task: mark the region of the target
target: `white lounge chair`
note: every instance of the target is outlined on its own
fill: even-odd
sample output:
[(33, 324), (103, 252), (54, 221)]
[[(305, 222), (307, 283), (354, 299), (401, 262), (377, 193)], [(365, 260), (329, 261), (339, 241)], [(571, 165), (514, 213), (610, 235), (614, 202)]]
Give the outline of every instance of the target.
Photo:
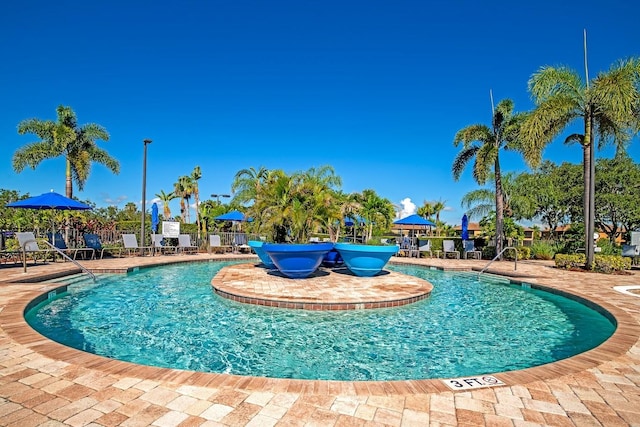
[(468, 259), (469, 255), (475, 259), (476, 258), (478, 259), (482, 259), (482, 251), (477, 250), (475, 247), (474, 241), (472, 240), (466, 240), (463, 242), (464, 250), (464, 259)]
[(427, 239), (426, 243), (418, 247), (418, 258), (422, 252), (429, 253), (429, 257), (433, 257), (433, 255), (431, 247), (431, 241)]
[(178, 249), (182, 254), (187, 253), (198, 254), (198, 247), (192, 244), (190, 234), (180, 234), (178, 237)]
[(143, 256), (145, 252), (148, 252), (150, 255), (153, 254), (153, 246), (138, 246), (137, 238), (135, 234), (122, 234), (123, 241), (124, 245), (124, 248), (128, 253), (130, 255), (135, 252), (142, 253)]
[(456, 259), (460, 259), (460, 252), (458, 252), (455, 248), (455, 242), (452, 240), (443, 240), (443, 258), (447, 259), (445, 258), (450, 254), (454, 255)]
[(33, 232), (16, 232), (15, 235), (19, 243), (21, 251), (23, 255), (29, 254), (33, 257), (34, 265), (37, 261), (38, 255), (42, 255), (43, 262), (52, 251), (52, 249), (42, 249), (40, 248)]
[(213, 251), (217, 251), (219, 248), (224, 253), (228, 250), (226, 249), (231, 249), (231, 246), (223, 245), (222, 246), (220, 235), (215, 234), (217, 235), (210, 235), (209, 238), (209, 242), (210, 250)]

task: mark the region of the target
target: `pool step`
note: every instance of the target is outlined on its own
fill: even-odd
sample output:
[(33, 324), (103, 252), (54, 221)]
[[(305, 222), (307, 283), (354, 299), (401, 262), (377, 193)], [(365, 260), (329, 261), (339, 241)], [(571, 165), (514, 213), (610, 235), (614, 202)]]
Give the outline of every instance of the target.
[(92, 282), (91, 277), (84, 273), (78, 273), (76, 274), (59, 277), (43, 282), (43, 283), (54, 284), (60, 283), (61, 284), (70, 285), (82, 283), (86, 282), (88, 283)]

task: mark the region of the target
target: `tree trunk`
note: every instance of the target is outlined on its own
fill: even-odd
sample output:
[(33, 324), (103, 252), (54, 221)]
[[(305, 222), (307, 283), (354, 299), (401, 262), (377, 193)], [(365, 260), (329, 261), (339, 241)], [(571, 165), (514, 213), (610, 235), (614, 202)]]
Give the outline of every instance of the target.
[(586, 260), (585, 267), (589, 270), (593, 267), (594, 255), (593, 238), (595, 229), (594, 224), (595, 208), (594, 210), (595, 187), (595, 170), (594, 151), (592, 131), (592, 117), (591, 110), (589, 107), (585, 120), (585, 131), (583, 145), (583, 163), (584, 185), (584, 214), (585, 236), (585, 248)]
[(66, 162), (66, 182), (65, 193), (66, 197), (71, 198), (73, 197), (73, 185), (72, 178), (71, 163), (67, 157)]
[(494, 170), (495, 180), (495, 195), (496, 217), (496, 255), (500, 255), (500, 259), (502, 259), (503, 242), (504, 230), (503, 232), (504, 224), (504, 200), (501, 179), (501, 173), (500, 168), (499, 159), (496, 155)]

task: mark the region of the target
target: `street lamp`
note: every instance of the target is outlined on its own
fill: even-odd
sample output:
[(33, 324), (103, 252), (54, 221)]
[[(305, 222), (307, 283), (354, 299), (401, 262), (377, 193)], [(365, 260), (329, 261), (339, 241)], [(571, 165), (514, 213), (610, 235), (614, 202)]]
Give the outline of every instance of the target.
[(231, 196), (228, 194), (211, 194), (211, 197), (217, 198), (218, 205), (219, 203), (220, 205), (220, 197), (226, 198), (230, 198)]
[(140, 251), (141, 255), (144, 255), (145, 237), (145, 228), (146, 194), (146, 174), (147, 152), (147, 145), (153, 141), (149, 139), (144, 139), (143, 142), (144, 146), (143, 163), (142, 186), (142, 202), (141, 207), (142, 211), (140, 243)]

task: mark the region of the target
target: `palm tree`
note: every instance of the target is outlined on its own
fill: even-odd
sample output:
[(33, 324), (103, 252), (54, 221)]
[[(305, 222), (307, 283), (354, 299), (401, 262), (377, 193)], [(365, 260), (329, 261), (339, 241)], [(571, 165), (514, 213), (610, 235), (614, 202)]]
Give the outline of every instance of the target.
[(440, 214), (446, 207), (446, 201), (439, 200), (433, 203), (433, 208), (436, 219), (436, 225), (438, 232), (437, 236), (440, 236)]
[(260, 190), (261, 185), (265, 182), (269, 174), (269, 170), (261, 166), (258, 170), (252, 167), (251, 168), (238, 171), (235, 176), (231, 188), (232, 191), (235, 195), (233, 200), (241, 204), (246, 203), (255, 199)]
[(519, 149), (518, 132), (519, 126), (525, 115), (521, 113), (513, 114), (513, 101), (506, 99), (498, 103), (493, 113), (492, 124), (491, 128), (485, 125), (479, 124), (470, 125), (457, 132), (453, 141), (456, 147), (462, 142), (463, 147), (454, 160), (452, 168), (454, 179), (458, 180), (468, 162), (475, 158), (473, 173), (474, 180), (480, 185), (484, 185), (493, 172), (495, 191), (496, 229), (496, 253), (501, 254), (503, 247), (504, 231), (504, 198), (499, 155), (501, 149)]
[(365, 242), (372, 238), (374, 224), (378, 227), (385, 228), (390, 227), (393, 218), (395, 214), (395, 210), (393, 205), (388, 199), (380, 197), (374, 190), (369, 189), (365, 189), (361, 194), (360, 210), (362, 218), (365, 220), (366, 226)]
[(198, 232), (196, 233), (199, 241), (201, 236), (200, 231), (200, 225), (199, 202), (199, 193), (198, 182), (200, 178), (201, 180), (202, 175), (200, 166), (196, 166), (190, 175), (190, 179), (193, 185), (192, 185), (196, 208), (196, 220)]
[(619, 151), (623, 151), (634, 133), (640, 129), (640, 116), (637, 111), (640, 106), (640, 57), (618, 62), (611, 67), (608, 72), (600, 73), (593, 81), (589, 81), (588, 71), (584, 82), (578, 73), (566, 67), (543, 67), (530, 78), (528, 86), (536, 106), (524, 124), (522, 130), (522, 136), (532, 167), (540, 164), (542, 149), (577, 119), (583, 122), (583, 133), (570, 135), (565, 139), (565, 143), (579, 143), (583, 150), (585, 244), (586, 252), (586, 268), (590, 269), (595, 255), (593, 250), (595, 185), (594, 138), (597, 133), (599, 148), (609, 143), (614, 143)]
[(185, 199), (184, 195), (185, 193), (184, 181), (184, 177), (180, 177), (174, 184), (174, 189), (173, 193), (175, 194), (177, 198), (180, 198), (180, 221), (183, 222), (185, 221), (185, 216), (186, 212)]
[(161, 189), (160, 193), (156, 193), (155, 196), (159, 198), (163, 203), (163, 215), (165, 219), (167, 219), (171, 218), (171, 212), (169, 204), (170, 201), (178, 197), (174, 192), (166, 193), (162, 190)]
[(36, 118), (28, 119), (19, 123), (17, 132), (21, 135), (31, 133), (36, 135), (41, 140), (26, 145), (15, 152), (12, 162), (14, 170), (19, 173), (27, 166), (35, 169), (43, 160), (64, 156), (66, 163), (66, 179), (65, 192), (67, 197), (73, 198), (73, 181), (77, 184), (78, 189), (82, 190), (89, 176), (92, 162), (101, 163), (117, 175), (120, 169), (119, 162), (97, 146), (95, 141), (100, 139), (108, 142), (109, 136), (107, 132), (102, 126), (92, 123), (78, 126), (76, 115), (70, 107), (60, 106), (57, 109), (57, 122), (49, 120), (44, 121)]

